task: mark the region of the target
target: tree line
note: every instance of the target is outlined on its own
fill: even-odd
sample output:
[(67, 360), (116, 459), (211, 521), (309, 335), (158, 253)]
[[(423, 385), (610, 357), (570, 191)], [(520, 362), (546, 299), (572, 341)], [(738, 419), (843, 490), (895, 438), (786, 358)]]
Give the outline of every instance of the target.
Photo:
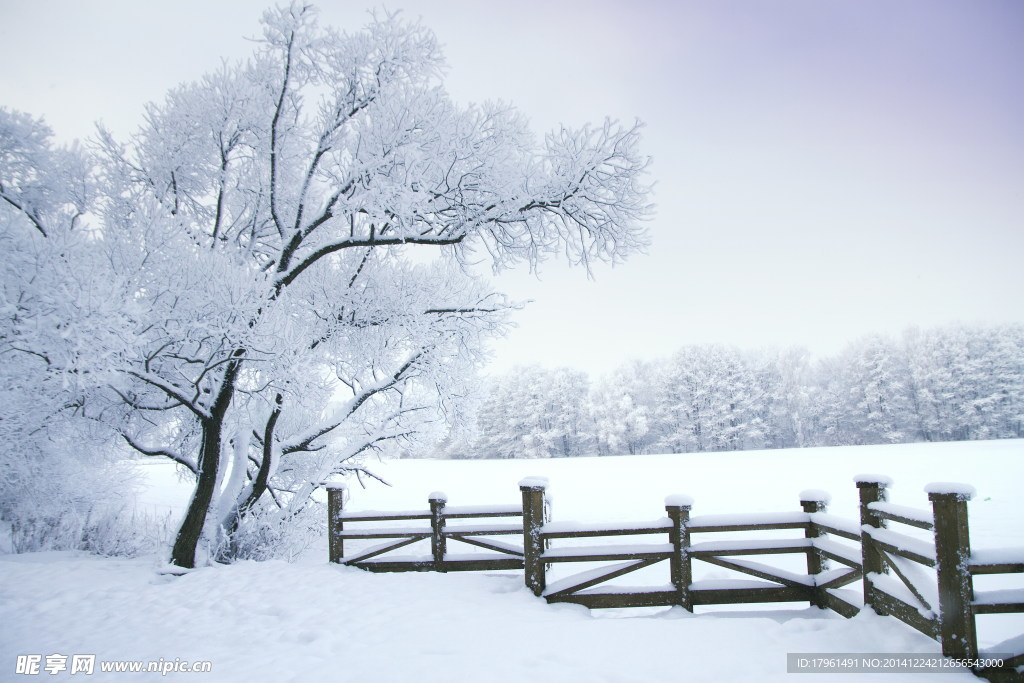
[(906, 331), (900, 339), (875, 334), (858, 340), (837, 355), (815, 361), (803, 347), (749, 351), (722, 345), (688, 346), (661, 360), (629, 362), (594, 380), (585, 372), (566, 368), (522, 367), (487, 380), (472, 432), (450, 437), (435, 454), (445, 458), (534, 458), (654, 453), (678, 453), (825, 446), (1013, 438), (1024, 438), (1024, 326), (956, 326)]

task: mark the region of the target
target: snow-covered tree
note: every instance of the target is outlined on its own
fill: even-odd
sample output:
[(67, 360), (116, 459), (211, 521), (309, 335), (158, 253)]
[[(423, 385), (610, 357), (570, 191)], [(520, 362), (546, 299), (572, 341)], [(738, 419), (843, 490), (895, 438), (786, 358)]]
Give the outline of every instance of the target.
[[(377, 16), (360, 32), (342, 33), (317, 27), (315, 11), (298, 3), (264, 14), (264, 35), (253, 57), (171, 91), (163, 102), (149, 105), (142, 128), (125, 142), (101, 133), (101, 199), (89, 237), (94, 260), (86, 271), (104, 300), (74, 301), (75, 317), (57, 333), (78, 340), (78, 354), (52, 360), (59, 372), (85, 383), (106, 402), (103, 416), (138, 453), (172, 459), (195, 475), (196, 487), (170, 555), (176, 565), (194, 567), (202, 538), (211, 541), (260, 506), (272, 505), (284, 515), (296, 514), (326, 479), (360, 467), (355, 456), (413, 435), (424, 421), (452, 408), (461, 377), (478, 362), (481, 337), (500, 332), (512, 305), (467, 271), (484, 256), (498, 269), (562, 253), (575, 266), (623, 259), (646, 241), (640, 222), (649, 211), (644, 158), (637, 152), (638, 126), (603, 125), (554, 131), (538, 143), (515, 110), (504, 104), (457, 106), (441, 87), (442, 55), (432, 32), (392, 14)], [(12, 210), (41, 232), (46, 231), (31, 205), (8, 202)], [(5, 191), (18, 176), (0, 176)]]
[(578, 406), (586, 402), (590, 417), (587, 428), (578, 430), (581, 453), (594, 451), (602, 455), (909, 442), (1024, 437), (1024, 326), (1009, 325), (992, 327), (954, 326), (906, 333), (901, 342), (876, 334), (853, 342), (840, 354), (811, 363), (807, 350), (798, 347), (744, 352), (721, 346), (686, 346), (668, 359), (625, 364), (594, 382), (588, 398), (580, 392), (587, 378), (575, 376), (572, 391), (560, 392), (559, 372), (534, 366), (492, 379), (475, 425), (474, 443), (440, 449), (454, 457), (546, 457), (573, 453), (557, 446), (559, 435), (577, 432), (554, 427), (552, 415), (578, 421)]
[(660, 376), (659, 388), (660, 400), (656, 415), (661, 435), (659, 446), (672, 452), (734, 450), (762, 447), (764, 440), (764, 424), (758, 412), (763, 398), (750, 371), (744, 364), (737, 349), (720, 346), (692, 346), (681, 349), (667, 362)]
[(620, 366), (595, 384), (590, 397), (598, 448), (602, 455), (643, 454), (651, 442), (651, 424), (655, 403), (652, 387), (653, 379), (652, 372), (645, 363), (637, 361)]
[(911, 397), (920, 438), (929, 441), (1020, 437), (1024, 402), (1024, 328), (1017, 326), (981, 328), (958, 325), (924, 331), (910, 330), (904, 336), (904, 344), (909, 370)]
[[(0, 263), (0, 399), (5, 411), (0, 423), (0, 519), (9, 524), (15, 549), (91, 547), (98, 550), (95, 530), (87, 527), (115, 515), (119, 508), (128, 504), (130, 473), (119, 464), (114, 432), (98, 420), (99, 406), (89, 381), (73, 370), (92, 344), (107, 342), (110, 331), (85, 324), (82, 305), (106, 311), (115, 325), (123, 303), (110, 295), (94, 274), (101, 267), (85, 217), (95, 206), (95, 171), (81, 147), (54, 147), (51, 132), (39, 119), (0, 108), (0, 248), (5, 256)], [(78, 338), (77, 330), (88, 330), (87, 338)]]
[(747, 355), (745, 362), (753, 376), (759, 401), (756, 409), (763, 427), (765, 446), (771, 448), (789, 448), (806, 446), (810, 437), (809, 410), (810, 353), (799, 346), (786, 349), (765, 349)]
[(594, 443), (588, 406), (589, 378), (585, 373), (567, 368), (549, 370), (537, 365), (513, 368), (510, 372), (490, 379), (487, 394), (477, 416), (477, 436), (471, 449), (473, 457), (494, 458), (539, 458), (580, 456), (591, 453)]

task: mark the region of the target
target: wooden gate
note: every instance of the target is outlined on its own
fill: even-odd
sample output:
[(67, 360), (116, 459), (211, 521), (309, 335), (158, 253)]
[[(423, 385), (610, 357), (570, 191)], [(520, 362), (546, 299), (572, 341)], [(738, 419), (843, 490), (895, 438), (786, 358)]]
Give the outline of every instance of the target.
[[(524, 567), (522, 545), (500, 541), (491, 537), (523, 534), (522, 521), (506, 525), (489, 520), (495, 518), (522, 518), (522, 508), (518, 505), (498, 506), (448, 507), (444, 493), (430, 494), (429, 509), (404, 512), (344, 511), (344, 486), (336, 485), (328, 489), (328, 500), (330, 561), (376, 572), (435, 571), (439, 572), (520, 569)], [(424, 554), (396, 557), (390, 554), (397, 550), (430, 539), (430, 554)], [(449, 540), (492, 551), (461, 554), (448, 552)], [(344, 541), (359, 541), (387, 539), (384, 543), (358, 549), (346, 555)], [(417, 525), (362, 527), (365, 522), (388, 523), (421, 522)], [(465, 521), (487, 519), (486, 523), (472, 524)]]

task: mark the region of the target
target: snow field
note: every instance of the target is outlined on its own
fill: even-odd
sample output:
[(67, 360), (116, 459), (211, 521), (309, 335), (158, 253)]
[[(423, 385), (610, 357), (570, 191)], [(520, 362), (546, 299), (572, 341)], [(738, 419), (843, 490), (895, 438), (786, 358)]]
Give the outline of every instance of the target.
[[(619, 682), (784, 680), (787, 652), (935, 652), (929, 639), (888, 619), (866, 614), (851, 621), (812, 609), (767, 613), (731, 613), (696, 618), (678, 609), (645, 618), (606, 619), (577, 606), (549, 606), (523, 589), (520, 576), (481, 574), (376, 574), (318, 563), (246, 562), (224, 568), (206, 568), (175, 579), (155, 575), (152, 562), (108, 560), (62, 552), (0, 558), (4, 579), (0, 593), (0, 618), (4, 655), (0, 680), (28, 680), (13, 675), (15, 654), (97, 654), (101, 660), (208, 660), (214, 664), (211, 675), (132, 674), (133, 681), (179, 680), (244, 681), (516, 682), (613, 681)], [(921, 681), (920, 675), (889, 675), (886, 681)], [(966, 674), (942, 680), (973, 680)]]
[[(451, 682), (524, 681), (787, 681), (786, 653), (938, 653), (938, 644), (894, 619), (866, 613), (850, 620), (802, 604), (698, 608), (696, 616), (679, 609), (590, 611), (573, 605), (549, 605), (524, 589), (522, 572), (374, 574), (326, 563), (326, 542), (297, 563), (267, 562), (203, 568), (177, 578), (158, 574), (163, 558), (107, 559), (71, 553), (0, 555), (0, 681), (32, 680), (14, 673), (17, 654), (96, 654), (98, 660), (208, 660), (214, 664), (212, 674), (123, 674), (123, 680)], [(1024, 543), (1024, 507), (1018, 491), (1024, 474), (1024, 441), (1007, 441), (733, 453), (521, 461), (391, 461), (375, 466), (394, 486), (351, 487), (347, 510), (426, 510), (429, 492), (444, 490), (452, 506), (515, 504), (522, 478), (547, 476), (554, 522), (589, 524), (654, 520), (664, 515), (664, 498), (682, 493), (694, 497), (693, 516), (798, 511), (800, 493), (812, 487), (832, 494), (828, 512), (855, 521), (857, 492), (853, 477), (868, 470), (893, 478), (890, 501), (927, 510), (924, 486), (935, 481), (967, 483), (978, 491), (970, 505), (972, 544), (983, 553)], [(155, 510), (180, 509), (188, 494), (168, 467), (145, 466), (150, 486), (140, 493), (141, 506)], [(1024, 614), (978, 617), (983, 648), (1024, 632)], [(910, 674), (847, 674), (842, 680), (925, 681), (928, 675)], [(661, 536), (607, 538), (609, 543), (662, 542)], [(665, 584), (668, 569), (648, 568), (650, 583)], [(800, 681), (835, 681), (833, 674), (800, 674)], [(970, 674), (943, 674), (941, 681), (976, 681)], [(1007, 587), (1021, 587), (1020, 576), (977, 578), (1011, 580)], [(450, 551), (469, 552), (469, 546), (449, 542)], [(803, 556), (793, 556), (796, 572), (803, 569)], [(64, 672), (47, 680), (78, 680)], [(703, 579), (722, 578), (713, 566)], [(581, 572), (589, 564), (558, 567)], [(622, 578), (636, 584), (639, 574)], [(713, 540), (702, 533), (694, 541)]]

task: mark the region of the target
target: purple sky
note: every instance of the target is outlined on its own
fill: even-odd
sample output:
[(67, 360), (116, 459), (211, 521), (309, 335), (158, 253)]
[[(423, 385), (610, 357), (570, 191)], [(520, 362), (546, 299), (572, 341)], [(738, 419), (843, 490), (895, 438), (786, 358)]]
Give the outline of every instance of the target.
[[(860, 335), (950, 323), (1024, 322), (1024, 5), (1016, 0), (766, 0), (489, 2), (412, 0), (393, 3), (437, 31), (451, 64), (447, 86), (458, 100), (503, 99), (518, 104), (541, 132), (562, 122), (573, 125), (609, 116), (646, 121), (644, 150), (652, 156), (658, 214), (650, 224), (653, 248), (620, 267), (596, 269), (596, 282), (555, 262), (543, 266), (540, 281), (524, 273), (504, 274), (497, 284), (515, 299), (534, 299), (510, 336), (495, 345), (494, 370), (532, 361), (602, 372), (631, 357), (660, 357), (685, 344), (718, 342), (745, 347), (800, 344), (827, 355)], [(249, 51), (262, 4), (229, 0), (164, 3), (55, 0), (0, 1), (0, 104), (44, 115), (61, 137), (87, 136), (98, 118), (123, 134), (133, 129), (146, 100), (159, 99), (169, 87)], [(353, 28), (365, 22), (364, 5), (335, 0), (321, 12), (324, 23)]]

